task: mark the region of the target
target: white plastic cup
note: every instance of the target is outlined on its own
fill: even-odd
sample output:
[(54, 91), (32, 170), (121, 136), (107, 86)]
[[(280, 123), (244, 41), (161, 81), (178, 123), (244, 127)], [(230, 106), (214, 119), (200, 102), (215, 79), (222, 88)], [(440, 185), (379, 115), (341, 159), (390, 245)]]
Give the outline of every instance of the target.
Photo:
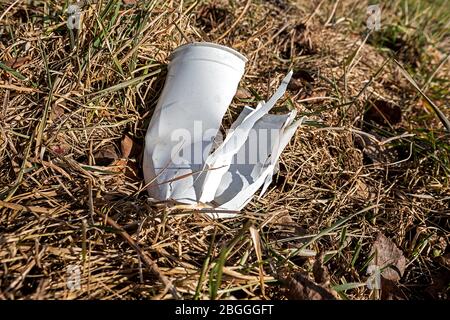
[(143, 168), (145, 181), (148, 185), (149, 196), (159, 200), (166, 200), (171, 199), (186, 203), (197, 203), (200, 191), (197, 172), (201, 171), (205, 161), (211, 150), (213, 140), (216, 136), (220, 127), (223, 117), (237, 90), (238, 84), (244, 72), (247, 59), (235, 50), (221, 45), (203, 42), (179, 46), (169, 57), (170, 61), (166, 81), (146, 134)]

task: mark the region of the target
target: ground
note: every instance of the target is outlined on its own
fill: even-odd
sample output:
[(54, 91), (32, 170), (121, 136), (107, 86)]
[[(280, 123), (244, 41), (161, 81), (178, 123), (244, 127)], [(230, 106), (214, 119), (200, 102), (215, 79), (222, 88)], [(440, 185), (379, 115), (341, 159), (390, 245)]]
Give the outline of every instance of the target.
[[(450, 201), (449, 170), (450, 156), (449, 127), (450, 69), (450, 5), (448, 1), (381, 1), (381, 30), (367, 30), (367, 2), (355, 0), (295, 1), (284, 0), (224, 1), (86, 1), (81, 4), (81, 29), (68, 29), (68, 1), (15, 1), (1, 2), (0, 9), (0, 299), (328, 299), (448, 299), (450, 278), (449, 227)], [(307, 119), (284, 152), (269, 192), (262, 198), (255, 197), (238, 218), (212, 221), (198, 211), (171, 204), (149, 202), (142, 176), (142, 149), (145, 133), (164, 82), (169, 53), (180, 45), (194, 41), (211, 41), (232, 47), (248, 57), (246, 72), (223, 124), (226, 128), (245, 105), (255, 106), (258, 101), (271, 95), (289, 69), (295, 72), (286, 96), (273, 112), (282, 112), (294, 108)]]

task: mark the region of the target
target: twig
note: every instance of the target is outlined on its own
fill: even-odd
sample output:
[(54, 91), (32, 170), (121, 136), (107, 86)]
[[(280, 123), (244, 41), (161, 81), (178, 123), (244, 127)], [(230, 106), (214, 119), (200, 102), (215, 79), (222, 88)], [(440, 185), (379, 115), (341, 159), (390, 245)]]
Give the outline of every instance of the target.
[(439, 71), (445, 64), (449, 58), (450, 56), (450, 54), (447, 54), (447, 55), (440, 63), (434, 71), (430, 76), (423, 87), (422, 88), (422, 89), (424, 93), (427, 91), (430, 84), (436, 75)]
[(334, 5), (331, 13), (326, 23), (325, 22), (325, 26), (329, 25), (335, 14), (337, 7), (339, 3), (339, 0), (337, 0)]
[(53, 209), (35, 206), (26, 206), (18, 204), (0, 200), (0, 208), (2, 207), (14, 210), (25, 211), (34, 213), (38, 214), (40, 213), (42, 214), (51, 213), (56, 209)]
[(308, 25), (312, 18), (316, 15), (324, 1), (325, 0), (322, 0), (317, 6), (315, 9), (308, 18), (305, 23), (305, 26), (309, 26)]
[(0, 17), (0, 22), (8, 12), (17, 4), (21, 1), (23, 0), (17, 0), (9, 6), (2, 14)]

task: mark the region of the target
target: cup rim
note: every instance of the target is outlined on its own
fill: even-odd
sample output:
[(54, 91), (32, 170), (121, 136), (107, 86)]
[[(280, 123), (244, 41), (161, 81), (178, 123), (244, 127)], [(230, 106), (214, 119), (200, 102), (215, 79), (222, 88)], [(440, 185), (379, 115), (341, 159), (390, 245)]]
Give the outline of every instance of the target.
[(249, 61), (248, 60), (245, 56), (234, 49), (231, 48), (226, 46), (210, 42), (194, 42), (190, 43), (184, 44), (178, 47), (170, 54), (169, 59), (170, 60), (172, 60), (176, 54), (185, 49), (188, 47), (194, 46), (199, 47), (200, 46), (206, 47), (210, 47), (226, 51), (234, 55), (240, 59), (245, 63)]

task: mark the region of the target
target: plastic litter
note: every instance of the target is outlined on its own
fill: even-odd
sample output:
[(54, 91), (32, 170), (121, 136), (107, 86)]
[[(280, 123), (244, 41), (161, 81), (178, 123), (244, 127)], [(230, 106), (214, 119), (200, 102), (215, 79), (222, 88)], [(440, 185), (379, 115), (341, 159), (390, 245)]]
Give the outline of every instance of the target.
[[(196, 206), (207, 204), (216, 210), (208, 215), (217, 218), (232, 217), (247, 204), (261, 187), (260, 197), (265, 193), (272, 180), (279, 157), (303, 119), (295, 121), (295, 110), (283, 115), (272, 115), (267, 113), (284, 94), (293, 72), (288, 73), (275, 93), (267, 102), (261, 101), (256, 108), (245, 107), (226, 135), (224, 141), (220, 143), (220, 128), (222, 120), (237, 90), (238, 84), (245, 71), (246, 58), (231, 48), (211, 43), (191, 43), (179, 47), (171, 54), (165, 85), (146, 133), (144, 157), (144, 175), (150, 197), (156, 200), (174, 200), (180, 203)], [(221, 208), (227, 212), (220, 212)]]

